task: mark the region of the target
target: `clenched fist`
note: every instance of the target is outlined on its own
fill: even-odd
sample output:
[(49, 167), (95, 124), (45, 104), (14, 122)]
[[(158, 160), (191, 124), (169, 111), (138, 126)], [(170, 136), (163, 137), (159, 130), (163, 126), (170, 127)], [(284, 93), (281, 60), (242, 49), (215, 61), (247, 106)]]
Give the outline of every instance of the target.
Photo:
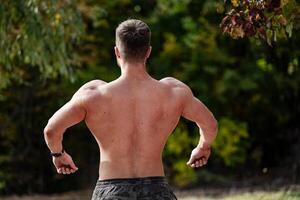
[(211, 148), (209, 146), (208, 148), (196, 147), (192, 152), (189, 160), (186, 164), (191, 167), (193, 168), (197, 168), (202, 166), (206, 164), (211, 152)]
[(60, 156), (58, 157), (53, 157), (53, 162), (56, 168), (57, 172), (57, 173), (62, 174), (70, 174), (76, 172), (78, 169), (74, 163), (70, 155), (65, 152)]

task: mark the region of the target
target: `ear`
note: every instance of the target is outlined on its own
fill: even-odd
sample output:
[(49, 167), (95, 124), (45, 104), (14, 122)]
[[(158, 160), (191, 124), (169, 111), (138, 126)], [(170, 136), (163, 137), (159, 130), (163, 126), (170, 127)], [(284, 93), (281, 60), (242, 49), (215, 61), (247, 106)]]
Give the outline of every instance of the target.
[(117, 46), (114, 47), (115, 54), (117, 59), (120, 59), (121, 57), (120, 52)]
[(152, 46), (150, 46), (147, 51), (146, 58), (149, 58), (150, 55), (152, 50)]

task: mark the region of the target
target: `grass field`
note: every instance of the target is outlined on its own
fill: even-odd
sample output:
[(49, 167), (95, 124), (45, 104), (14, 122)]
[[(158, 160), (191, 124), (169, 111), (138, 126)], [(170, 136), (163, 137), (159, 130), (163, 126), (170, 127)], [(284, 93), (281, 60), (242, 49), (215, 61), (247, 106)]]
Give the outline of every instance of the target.
[(257, 189), (254, 190), (249, 188), (247, 189), (237, 189), (233, 188), (225, 190), (223, 189), (213, 190), (209, 191), (199, 190), (185, 191), (177, 193), (178, 199), (181, 200), (300, 200), (300, 187), (293, 187), (295, 188), (287, 189), (281, 189), (270, 191), (265, 191)]
[[(262, 190), (258, 188), (240, 188), (242, 189), (234, 188), (221, 188), (217, 189), (213, 188), (203, 189), (197, 189), (178, 191), (175, 192), (179, 200), (300, 200), (300, 186), (291, 186), (287, 188), (283, 188), (268, 190)], [(93, 191), (88, 190), (84, 191), (76, 192), (72, 192), (56, 195), (52, 195), (46, 196), (42, 195), (24, 196), (21, 197), (17, 196), (4, 197), (0, 197), (0, 200), (89, 200), (92, 192)]]

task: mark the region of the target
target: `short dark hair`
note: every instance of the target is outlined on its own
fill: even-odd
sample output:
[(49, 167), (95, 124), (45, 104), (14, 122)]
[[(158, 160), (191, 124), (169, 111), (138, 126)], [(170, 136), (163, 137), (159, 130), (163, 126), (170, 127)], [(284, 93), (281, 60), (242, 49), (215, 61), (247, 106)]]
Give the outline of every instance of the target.
[(128, 61), (140, 61), (144, 59), (145, 59), (148, 50), (150, 46), (151, 33), (150, 29), (147, 24), (140, 20), (134, 19), (130, 19), (125, 21), (120, 24), (119, 25), (116, 30), (116, 43), (120, 48), (120, 52), (124, 59)]

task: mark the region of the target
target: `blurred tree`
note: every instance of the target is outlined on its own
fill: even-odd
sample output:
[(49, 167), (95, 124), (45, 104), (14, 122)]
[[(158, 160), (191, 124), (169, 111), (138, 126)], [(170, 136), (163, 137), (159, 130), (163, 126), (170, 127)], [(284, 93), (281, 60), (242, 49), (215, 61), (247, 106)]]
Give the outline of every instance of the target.
[(77, 63), (74, 54), (73, 47), (78, 42), (81, 35), (83, 26), (80, 14), (77, 10), (75, 1), (61, 1), (53, 0), (49, 1), (33, 0), (26, 0), (22, 1), (14, 0), (9, 1), (3, 1), (0, 6), (0, 89), (5, 88), (10, 85), (12, 81), (22, 83), (30, 83), (27, 80), (33, 68), (37, 68), (41, 78), (54, 78), (62, 75), (65, 77), (72, 78), (72, 70), (71, 66)]
[[(197, 140), (191, 140), (190, 135), (186, 126), (184, 123), (179, 123), (179, 124), (172, 135), (170, 137), (165, 148), (163, 157), (164, 159), (165, 167), (167, 175), (172, 183), (180, 187), (186, 187), (191, 185), (197, 181), (196, 173), (192, 168), (187, 168), (186, 163), (189, 158), (188, 156), (192, 148), (197, 145)], [(196, 139), (197, 135), (193, 134)]]
[[(43, 142), (42, 131), (46, 118), (45, 106), (51, 98), (57, 96), (57, 86), (54, 90), (45, 80), (51, 78), (52, 80), (57, 79), (62, 76), (69, 79), (73, 79), (72, 71), (74, 65), (78, 64), (73, 50), (83, 32), (83, 24), (80, 14), (77, 10), (75, 2), (63, 1), (51, 1), (29, 0), (21, 1), (14, 0), (10, 1), (3, 1), (0, 5), (0, 120), (0, 191), (9, 192), (42, 191), (49, 172), (45, 171), (44, 163), (49, 169), (49, 162), (39, 162), (44, 157), (42, 152), (46, 152)], [(57, 108), (57, 102), (53, 104)], [(52, 181), (51, 178), (48, 183)]]
[(226, 14), (221, 23), (221, 28), (223, 33), (228, 33), (231, 37), (235, 38), (252, 37), (254, 36), (261, 39), (266, 40), (269, 45), (271, 45), (272, 41), (276, 42), (278, 37), (283, 38), (291, 37), (293, 29), (300, 29), (300, 4), (295, 0), (257, 0), (253, 1), (249, 0), (231, 0), (232, 9)]
[(221, 157), (226, 165), (232, 167), (236, 167), (240, 164), (244, 163), (246, 159), (246, 154), (249, 143), (248, 137), (249, 137), (245, 123), (241, 124), (239, 124), (236, 122), (226, 118), (221, 118), (219, 121), (219, 127), (220, 125), (218, 136), (212, 146), (213, 146), (214, 152)]

